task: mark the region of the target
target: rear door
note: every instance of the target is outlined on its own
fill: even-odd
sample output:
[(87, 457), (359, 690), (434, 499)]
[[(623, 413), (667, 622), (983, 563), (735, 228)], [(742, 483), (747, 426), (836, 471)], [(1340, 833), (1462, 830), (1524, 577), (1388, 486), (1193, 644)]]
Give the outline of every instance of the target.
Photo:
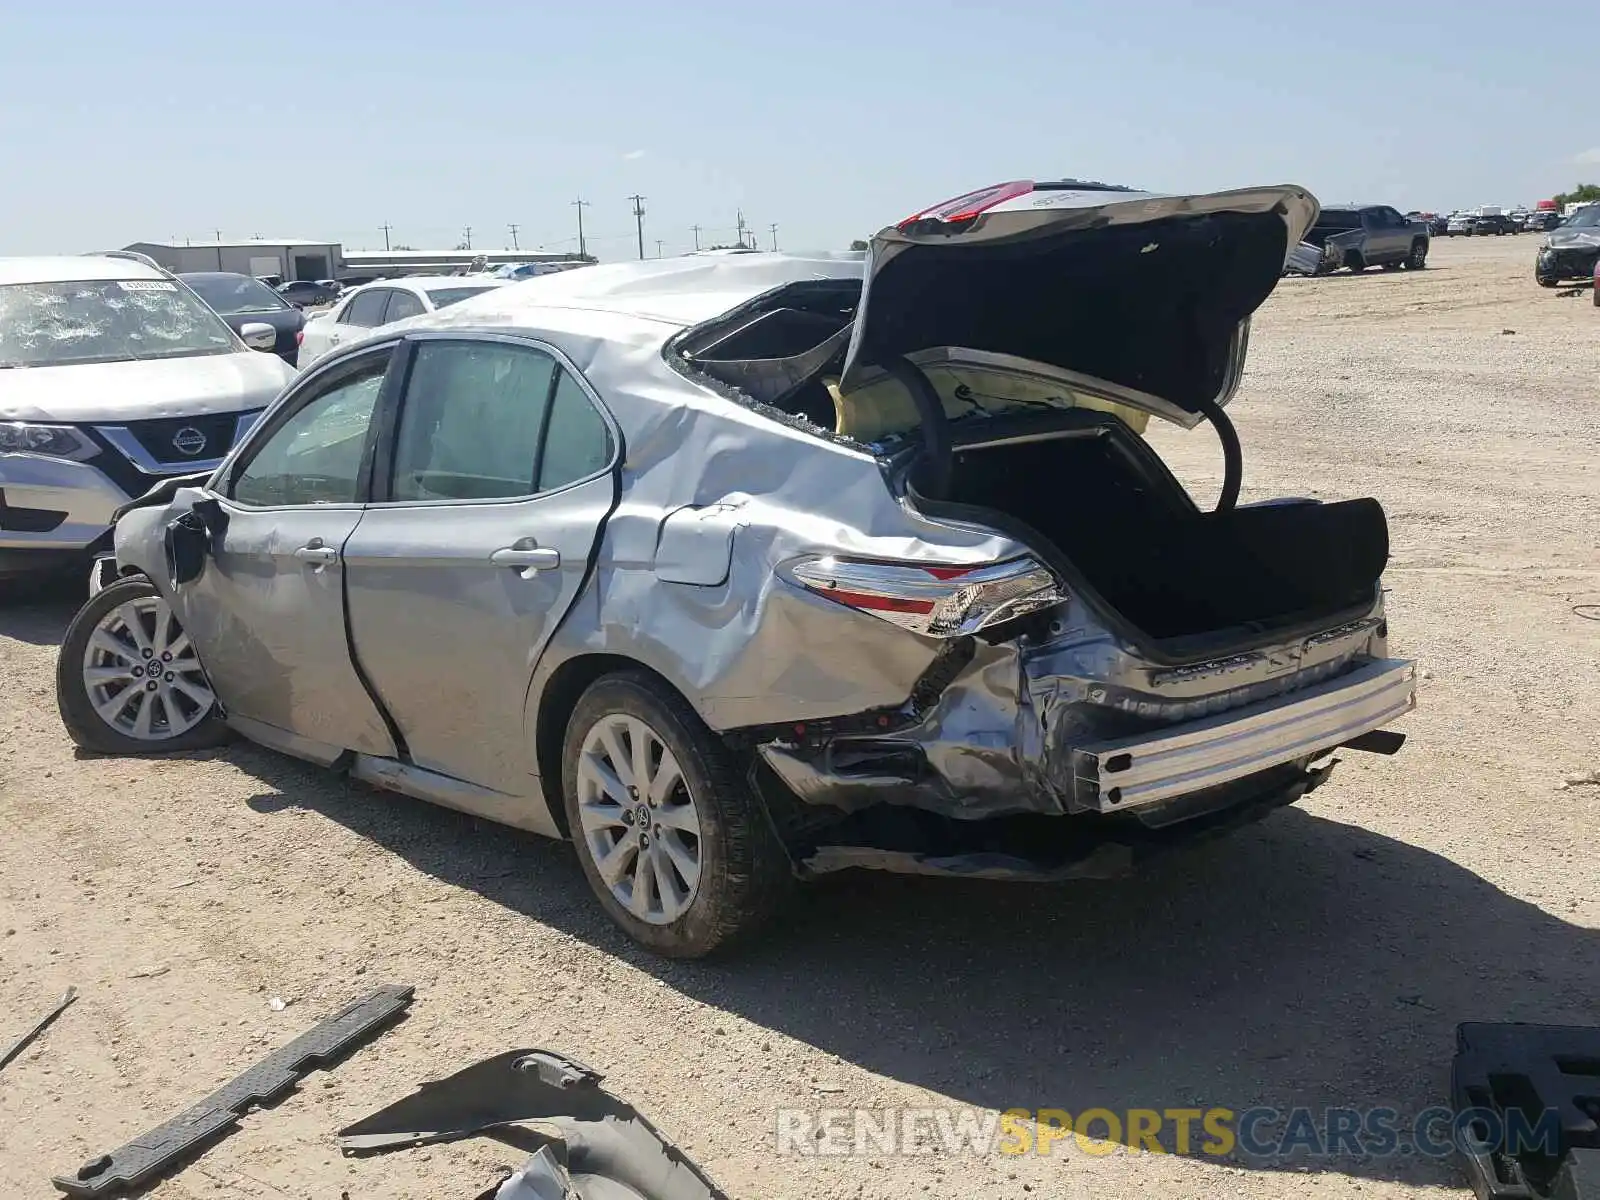
[(385, 313), (393, 288), (368, 288), (360, 291), (326, 317), (318, 321), (308, 322), (302, 349), (314, 343), (317, 357), (335, 348), (345, 341), (358, 339), (385, 322)]
[(352, 637), (369, 679), (416, 764), (502, 793), (528, 795), (536, 771), (523, 720), (533, 666), (585, 580), (602, 525), (615, 503), (619, 435), (585, 382), (553, 347), (511, 336), (416, 333), (407, 338), (404, 378), (392, 432), (386, 432), (375, 470), (373, 505), (343, 549)]
[(230, 719), (256, 737), (315, 758), (327, 758), (345, 748), (394, 755), (395, 743), (357, 673), (346, 637), (341, 549), (361, 519), (370, 473), (380, 400), (395, 347), (392, 343), (305, 377), (250, 440), (213, 491), (226, 523), (199, 578), (179, 588), (174, 603)]
[(427, 309), (421, 299), (411, 292), (403, 289), (396, 288), (391, 291), (383, 320), (385, 324), (391, 323), (424, 313)]

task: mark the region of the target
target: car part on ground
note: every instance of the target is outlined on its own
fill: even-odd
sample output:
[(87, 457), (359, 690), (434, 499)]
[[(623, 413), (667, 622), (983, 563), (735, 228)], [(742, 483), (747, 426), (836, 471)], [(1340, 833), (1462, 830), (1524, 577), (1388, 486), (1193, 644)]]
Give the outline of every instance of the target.
[(73, 1197), (98, 1197), (141, 1186), (185, 1163), (231, 1129), (248, 1108), (281, 1098), (308, 1069), (328, 1066), (399, 1019), (412, 1001), (413, 987), (386, 984), (344, 1007), (176, 1117), (111, 1152), (88, 1161), (74, 1174), (55, 1177), (52, 1181), (59, 1190)]
[[(734, 945), (778, 905), (793, 876), (856, 865), (959, 875), (1052, 879), (1098, 872), (1294, 800), (1325, 778), (1331, 756), (1412, 707), (1411, 665), (1389, 660), (1381, 581), (1390, 543), (1378, 501), (1237, 503), (1243, 453), (1222, 408), (1238, 389), (1252, 314), (1280, 281), (1287, 252), (1316, 220), (1316, 199), (1289, 185), (1176, 198), (1070, 181), (1001, 184), (924, 211), (876, 236), (871, 254), (692, 256), (555, 274), (406, 322), (312, 365), (215, 476), (125, 512), (116, 529), (117, 569), (149, 577), (185, 628), (228, 725), (254, 740), (386, 787), (546, 835), (571, 837), (600, 905), (633, 938), (661, 953), (693, 957)], [(1225, 482), (1215, 509), (1203, 511), (1139, 432), (1151, 417), (1213, 426), (1224, 446)]]
[(1451, 1104), (1457, 1114), (1475, 1113), (1472, 1124), (1457, 1131), (1457, 1145), (1478, 1200), (1600, 1200), (1600, 1028), (1513, 1023), (1468, 1022), (1458, 1025), (1451, 1079)]
[[(340, 1146), (348, 1153), (364, 1154), (453, 1141), (486, 1134), (535, 1153), (518, 1174), (501, 1186), (501, 1196), (583, 1200), (728, 1200), (725, 1193), (636, 1109), (600, 1086), (604, 1076), (556, 1052), (522, 1048), (497, 1055), (440, 1080), (422, 1084), (416, 1092), (339, 1131)], [(542, 1190), (558, 1184), (566, 1190)]]
[(0, 1057), (0, 1069), (4, 1068), (56, 1020), (78, 997), (75, 987), (68, 987), (60, 1001), (50, 1010), (29, 1030), (17, 1039)]

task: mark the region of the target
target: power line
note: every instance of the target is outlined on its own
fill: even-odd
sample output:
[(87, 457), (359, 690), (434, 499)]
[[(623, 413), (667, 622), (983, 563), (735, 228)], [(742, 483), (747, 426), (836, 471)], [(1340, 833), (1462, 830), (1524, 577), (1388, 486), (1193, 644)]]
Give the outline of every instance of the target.
[(643, 228), (643, 219), (644, 213), (643, 202), (646, 197), (636, 194), (628, 198), (634, 202), (634, 215), (636, 219), (638, 254), (640, 260), (645, 259)]
[(578, 218), (578, 247), (580, 259), (586, 257), (586, 243), (583, 225), (583, 208), (591, 204), (580, 197), (571, 203), (577, 208)]

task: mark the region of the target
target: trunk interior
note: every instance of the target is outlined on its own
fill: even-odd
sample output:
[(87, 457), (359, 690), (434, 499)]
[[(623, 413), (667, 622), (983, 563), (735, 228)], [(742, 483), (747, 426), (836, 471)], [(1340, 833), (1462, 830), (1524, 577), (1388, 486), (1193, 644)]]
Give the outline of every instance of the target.
[(1380, 503), (1370, 498), (1328, 504), (1294, 503), (1239, 507), (1224, 513), (1201, 512), (1151, 448), (1112, 417), (1087, 413), (1061, 414), (1077, 425), (1045, 440), (1012, 440), (956, 447), (948, 493), (941, 501), (915, 497), (923, 511), (987, 523), (1021, 540), (1090, 587), (1104, 603), (1152, 640), (1184, 639), (1226, 631), (1245, 632), (1315, 622), (1371, 602), (1388, 555), (1386, 520)]

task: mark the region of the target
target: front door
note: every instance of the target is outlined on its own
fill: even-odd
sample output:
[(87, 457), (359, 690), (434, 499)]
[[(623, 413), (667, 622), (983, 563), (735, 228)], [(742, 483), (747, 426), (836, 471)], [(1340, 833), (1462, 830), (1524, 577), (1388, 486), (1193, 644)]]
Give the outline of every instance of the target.
[(265, 726), (250, 731), (318, 758), (346, 748), (391, 756), (395, 746), (351, 659), (344, 619), (342, 548), (362, 518), (365, 462), (385, 373), (394, 348), (389, 345), (307, 380), (254, 436), (213, 492), (226, 522), (203, 573), (176, 593), (178, 611), (229, 719)]
[(617, 438), (584, 382), (546, 346), (511, 337), (415, 334), (405, 342), (410, 359), (392, 441), (380, 449), (371, 507), (343, 548), (350, 618), (356, 652), (415, 765), (511, 795), (527, 795), (536, 772), (533, 747), (523, 727), (527, 693), (536, 660), (583, 585), (601, 527), (615, 502)]

